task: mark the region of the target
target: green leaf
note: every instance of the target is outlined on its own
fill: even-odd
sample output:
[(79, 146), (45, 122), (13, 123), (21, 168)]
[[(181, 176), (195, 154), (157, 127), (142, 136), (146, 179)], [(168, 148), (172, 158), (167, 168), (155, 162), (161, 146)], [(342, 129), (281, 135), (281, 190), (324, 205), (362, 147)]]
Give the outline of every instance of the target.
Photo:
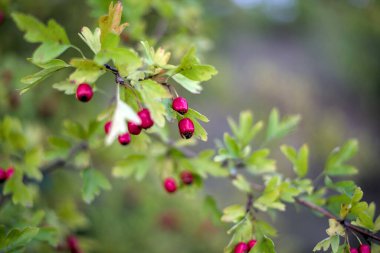
[(236, 223), (243, 219), (245, 217), (246, 213), (246, 211), (244, 207), (240, 205), (232, 205), (223, 209), (223, 214), (221, 218), (222, 221), (225, 222), (229, 222)]
[(65, 81), (58, 82), (52, 85), (53, 88), (63, 92), (67, 95), (71, 95), (76, 93), (77, 85), (75, 85), (75, 82), (68, 80), (63, 80)]
[(118, 161), (112, 170), (112, 173), (114, 177), (127, 178), (132, 176), (133, 175), (135, 176), (136, 180), (142, 180), (152, 165), (150, 161), (145, 155), (139, 154), (133, 154), (120, 161)]
[(94, 53), (95, 54), (96, 54), (101, 50), (101, 46), (100, 37), (101, 32), (100, 28), (96, 28), (94, 32), (92, 33), (90, 29), (88, 27), (84, 27), (80, 30), (82, 31), (79, 33), (80, 38), (85, 42)]
[(59, 233), (57, 229), (58, 228), (50, 227), (41, 227), (39, 230), (38, 234), (36, 235), (35, 240), (39, 240), (40, 241), (50, 243), (48, 244), (52, 246), (55, 247), (58, 245), (60, 239), (59, 237)]
[(23, 83), (28, 85), (24, 87), (23, 87), (20, 92), (22, 94), (26, 92), (31, 88), (48, 77), (55, 72), (64, 68), (70, 67), (70, 65), (69, 65), (63, 61), (58, 59), (54, 59), (44, 64), (37, 64), (44, 69), (36, 73), (25, 77), (21, 79), (22, 84)]
[(181, 74), (176, 74), (170, 78), (172, 78), (174, 80), (184, 88), (190, 92), (194, 94), (199, 94), (202, 90), (203, 89), (199, 81), (195, 81), (188, 78)]
[(134, 71), (139, 68), (142, 64), (141, 60), (137, 53), (133, 50), (128, 48), (108, 48), (108, 49), (100, 51), (95, 59), (97, 63), (102, 64), (106, 63), (110, 60), (112, 60), (115, 66), (118, 70), (121, 76), (123, 77), (127, 76)]
[(273, 241), (270, 238), (266, 237), (262, 238), (264, 239), (259, 240), (256, 244), (252, 249), (250, 252), (251, 253), (275, 253), (275, 249)]
[(15, 170), (15, 172), (11, 179), (7, 180), (4, 187), (4, 193), (5, 195), (10, 194), (12, 194), (12, 201), (14, 204), (18, 204), (29, 207), (33, 205), (33, 198), (35, 194), (35, 188), (28, 186), (23, 183), (23, 175), (21, 171), (19, 170)]
[(75, 58), (70, 61), (70, 65), (76, 68), (76, 70), (70, 75), (69, 79), (74, 82), (78, 84), (85, 82), (91, 83), (95, 82), (98, 78), (106, 72), (104, 67), (103, 66), (98, 64), (94, 61), (89, 59)]
[(35, 238), (39, 231), (39, 228), (35, 227), (26, 227), (22, 229), (13, 229), (9, 231), (5, 239), (4, 244), (5, 245), (1, 245), (0, 250), (5, 250), (5, 252), (15, 252), (26, 246), (29, 242)]
[(86, 203), (91, 203), (94, 199), (95, 197), (99, 195), (101, 190), (109, 190), (111, 189), (111, 185), (107, 178), (101, 173), (94, 169), (89, 169), (91, 168), (87, 169), (82, 172), (83, 182), (83, 189), (82, 187), (83, 198)]
[(313, 250), (314, 252), (317, 251), (324, 250), (322, 251), (327, 251), (329, 248), (331, 244), (331, 238), (329, 237), (321, 241), (315, 246)]
[(64, 128), (64, 132), (68, 135), (75, 138), (80, 139), (85, 139), (86, 137), (86, 131), (82, 125), (76, 122), (71, 121), (69, 120), (65, 120), (63, 124)]
[(171, 97), (169, 91), (160, 84), (150, 79), (140, 82), (139, 91), (141, 94), (144, 102), (150, 111), (152, 117), (154, 121), (159, 127), (163, 127), (165, 124), (166, 108), (163, 102), (164, 99)]
[(58, 24), (53, 20), (49, 20), (47, 27), (42, 23), (32, 16), (19, 13), (13, 13), (12, 16), (16, 24), (20, 30), (25, 31), (25, 39), (30, 42), (58, 42), (62, 44), (70, 44), (69, 40), (63, 27)]
[(26, 153), (24, 157), (24, 162), (23, 169), (24, 167), (24, 172), (28, 177), (33, 178), (39, 181), (42, 179), (42, 174), (39, 168), (42, 162), (43, 158), (43, 149), (39, 148), (36, 147), (26, 152)]
[(276, 161), (272, 159), (268, 159), (269, 153), (270, 155), (270, 150), (268, 149), (261, 149), (254, 151), (252, 154), (246, 161), (247, 168), (251, 173), (256, 174), (261, 174), (270, 172), (274, 172), (276, 169)]
[(251, 185), (249, 183), (245, 178), (245, 177), (241, 175), (237, 175), (236, 177), (232, 182), (235, 187), (241, 191), (245, 192), (249, 192), (248, 193), (252, 191)]
[(277, 230), (269, 224), (267, 222), (260, 220), (258, 220), (254, 225), (257, 239), (260, 240), (266, 236), (270, 236), (275, 237), (277, 236)]
[(59, 56), (60, 55), (70, 47), (70, 45), (62, 44), (61, 44), (57, 42), (47, 42), (40, 45), (33, 54), (32, 59), (33, 62), (42, 62), (44, 63), (49, 61)]
[(187, 114), (186, 112), (186, 117), (189, 117), (199, 119), (199, 120), (207, 123), (208, 121), (209, 123), (209, 119), (206, 116), (191, 108), (189, 108)]
[(221, 218), (223, 214), (219, 209), (215, 200), (212, 196), (209, 195), (204, 198), (203, 206), (208, 214), (211, 215), (212, 220), (218, 222), (220, 222)]
[(308, 146), (304, 144), (300, 149), (298, 153), (298, 155), (295, 149), (289, 146), (285, 145), (281, 145), (281, 150), (282, 152), (293, 165), (293, 169), (296, 173), (298, 177), (302, 178), (302, 177), (306, 176), (308, 169), (308, 161), (309, 151)]
[(244, 111), (240, 113), (239, 121), (239, 125), (237, 125), (235, 121), (231, 118), (228, 118), (228, 122), (233, 133), (237, 138), (242, 145), (243, 146), (244, 146), (248, 145), (261, 130), (263, 127), (263, 123), (264, 122), (260, 121), (255, 124), (254, 123), (254, 119), (253, 115), (251, 111)]
[(212, 78), (213, 75), (217, 74), (217, 71), (213, 66), (209, 65), (201, 65), (198, 58), (195, 55), (195, 47), (192, 47), (186, 54), (182, 59), (180, 64), (174, 72), (179, 73), (191, 80), (196, 81), (206, 81)]
[(328, 175), (335, 176), (341, 176), (352, 175), (357, 173), (357, 169), (354, 167), (349, 165), (343, 164), (346, 162), (350, 159), (357, 153), (358, 149), (358, 144), (357, 140), (350, 140), (344, 144), (341, 148), (336, 148), (329, 156), (326, 163), (324, 173)]
[(269, 118), (266, 136), (266, 142), (283, 137), (295, 129), (298, 124), (300, 120), (300, 116), (299, 115), (295, 115), (287, 117), (280, 121), (280, 118), (278, 110), (276, 108), (271, 111)]

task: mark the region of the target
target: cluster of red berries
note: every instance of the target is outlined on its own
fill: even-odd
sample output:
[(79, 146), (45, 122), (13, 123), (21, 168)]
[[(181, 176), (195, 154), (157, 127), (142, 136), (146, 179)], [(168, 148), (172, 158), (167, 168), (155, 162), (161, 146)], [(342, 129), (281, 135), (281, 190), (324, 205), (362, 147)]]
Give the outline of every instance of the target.
[(13, 176), (14, 172), (15, 171), (13, 167), (9, 167), (9, 168), (5, 170), (2, 168), (0, 168), (0, 183), (2, 183), (9, 179)]
[(350, 253), (371, 253), (371, 249), (370, 245), (365, 244), (361, 244), (359, 248), (360, 249), (355, 248), (351, 248), (350, 251)]
[[(127, 122), (128, 130), (129, 131), (125, 133), (118, 136), (118, 140), (121, 145), (127, 145), (131, 142), (131, 138), (130, 134), (134, 135), (138, 135), (141, 133), (142, 129), (147, 129), (151, 128), (154, 124), (154, 122), (151, 117), (150, 112), (147, 108), (144, 108), (138, 112), (138, 115), (141, 121), (141, 124), (139, 125), (133, 122)], [(110, 130), (111, 126), (111, 121), (108, 121), (104, 126), (104, 130), (106, 134), (108, 134)]]
[[(168, 193), (173, 193), (177, 191), (177, 183), (175, 179), (171, 177), (164, 179), (163, 185), (165, 189)], [(180, 176), (182, 184), (185, 185), (191, 185), (193, 182), (194, 178), (193, 174), (189, 171), (183, 171)]]
[[(129, 132), (119, 136), (119, 142), (123, 145), (127, 145), (130, 141), (130, 137), (129, 133), (135, 135), (139, 135), (142, 129), (147, 129), (153, 126), (154, 123), (150, 116), (150, 113), (148, 109), (142, 109), (138, 114), (142, 121), (141, 125), (138, 125), (132, 122), (128, 122), (128, 128)], [(184, 117), (178, 122), (178, 126), (180, 134), (182, 138), (188, 139), (192, 137), (195, 129), (193, 121), (189, 118)], [(92, 98), (94, 93), (92, 87), (87, 83), (82, 83), (78, 85), (76, 92), (76, 97), (79, 101), (84, 102), (89, 102)], [(179, 114), (184, 115), (188, 112), (188, 104), (186, 99), (182, 97), (178, 97), (173, 100), (172, 105), (172, 109), (179, 113)], [(108, 133), (110, 128), (110, 122), (107, 122), (104, 128), (106, 133)]]
[[(189, 118), (183, 118), (178, 122), (178, 126), (180, 134), (182, 138), (188, 139), (192, 137), (194, 132), (194, 125), (191, 119)], [(174, 99), (173, 100), (172, 105), (172, 109), (181, 114), (181, 115), (185, 115), (188, 111), (188, 104), (186, 99), (182, 97), (178, 97)]]
[(246, 253), (250, 252), (250, 250), (254, 247), (257, 242), (257, 241), (253, 239), (251, 240), (247, 243), (243, 242), (239, 242), (235, 247), (234, 249), (234, 253)]

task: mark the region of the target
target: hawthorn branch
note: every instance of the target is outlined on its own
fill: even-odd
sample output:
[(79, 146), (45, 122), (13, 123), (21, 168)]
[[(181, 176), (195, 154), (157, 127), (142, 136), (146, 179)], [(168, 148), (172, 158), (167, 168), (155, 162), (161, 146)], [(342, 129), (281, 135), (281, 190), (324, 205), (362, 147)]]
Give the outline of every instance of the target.
[[(300, 205), (316, 212), (329, 219), (334, 219), (338, 221), (343, 226), (348, 229), (352, 231), (360, 234), (366, 239), (370, 239), (380, 244), (380, 236), (367, 230), (354, 225), (347, 220), (341, 219), (337, 217), (326, 209), (313, 203), (307, 201), (299, 197), (294, 197), (295, 201)], [(186, 148), (180, 147), (174, 147), (178, 150), (182, 152), (186, 157), (195, 157), (196, 153)], [(246, 206), (247, 213), (253, 204), (253, 194), (248, 194)], [(256, 183), (251, 183), (252, 189), (258, 191), (263, 191), (265, 186)], [(245, 168), (245, 165), (239, 162), (237, 167), (243, 169)], [(168, 142), (164, 142), (168, 145), (173, 147), (173, 144), (174, 143)], [(237, 177), (231, 174), (230, 179), (233, 180)], [(225, 162), (221, 165), (225, 167), (229, 164)]]

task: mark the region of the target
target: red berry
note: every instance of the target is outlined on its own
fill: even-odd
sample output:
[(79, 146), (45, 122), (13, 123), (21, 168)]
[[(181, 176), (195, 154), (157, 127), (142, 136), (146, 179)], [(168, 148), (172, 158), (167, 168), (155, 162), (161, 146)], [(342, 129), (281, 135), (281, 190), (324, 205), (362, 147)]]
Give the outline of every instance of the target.
[(78, 241), (76, 237), (71, 235), (72, 236), (68, 236), (66, 239), (67, 246), (71, 253), (81, 253), (82, 251), (80, 249)]
[(172, 109), (183, 115), (184, 114), (186, 114), (188, 110), (188, 104), (186, 99), (182, 97), (178, 97), (174, 99), (172, 103)]
[(142, 110), (138, 112), (138, 116), (140, 117), (141, 121), (141, 128), (146, 129), (147, 129), (153, 126), (154, 124), (154, 123), (151, 117), (150, 112), (147, 108), (143, 108)]
[(5, 170), (2, 168), (0, 168), (0, 183), (2, 183), (7, 179), (7, 175)]
[(356, 248), (351, 248), (350, 251), (350, 253), (359, 253), (358, 249)]
[(118, 136), (118, 140), (121, 145), (128, 145), (130, 143), (131, 139), (130, 134), (128, 133), (123, 134)]
[(247, 244), (243, 242), (239, 242), (235, 247), (234, 249), (234, 253), (247, 253), (248, 251), (248, 246)]
[(360, 253), (371, 253), (371, 249), (370, 245), (365, 244), (361, 244), (363, 245), (360, 245), (359, 250)]
[(137, 124), (133, 122), (128, 122), (128, 129), (129, 133), (135, 135), (139, 135), (141, 132), (142, 128)]
[(6, 178), (7, 180), (11, 178), (13, 176), (14, 172), (15, 171), (13, 167), (9, 167), (6, 171), (5, 174), (6, 172)]
[(257, 242), (257, 241), (253, 239), (251, 240), (247, 243), (248, 248), (248, 252), (254, 247)]
[(193, 174), (191, 172), (187, 171), (183, 171), (181, 174), (181, 179), (184, 184), (189, 185), (193, 183)]
[(104, 128), (105, 133), (108, 134), (110, 131), (111, 126), (112, 122), (110, 121), (109, 121), (105, 123)]
[(77, 88), (76, 93), (76, 97), (79, 101), (83, 102), (87, 102), (91, 100), (93, 96), (93, 91), (92, 87), (89, 84), (85, 83), (81, 83)]
[(164, 181), (164, 186), (165, 190), (169, 193), (174, 193), (177, 189), (177, 185), (175, 179), (171, 178), (166, 178)]
[(194, 132), (194, 125), (191, 119), (187, 118), (184, 118), (180, 120), (178, 124), (180, 134), (183, 138), (188, 139), (192, 137)]

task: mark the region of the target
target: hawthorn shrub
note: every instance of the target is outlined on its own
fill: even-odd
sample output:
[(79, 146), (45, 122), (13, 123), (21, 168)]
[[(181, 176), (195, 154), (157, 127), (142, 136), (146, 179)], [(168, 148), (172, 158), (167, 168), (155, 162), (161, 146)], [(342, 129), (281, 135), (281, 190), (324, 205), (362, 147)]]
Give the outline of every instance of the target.
[[(228, 231), (231, 240), (219, 249), (227, 253), (271, 253), (277, 251), (272, 239), (278, 231), (267, 221), (258, 217), (257, 213), (266, 213), (273, 217), (290, 205), (302, 206), (329, 222), (324, 240), (317, 242), (314, 251), (349, 252), (378, 252), (380, 216), (376, 216), (375, 204), (363, 201), (363, 192), (355, 183), (345, 178), (358, 173), (357, 168), (350, 164), (350, 159), (358, 152), (358, 142), (353, 138), (330, 152), (319, 175), (316, 179), (308, 177), (309, 167), (309, 146), (304, 144), (297, 148), (284, 144), (279, 147), (289, 164), (280, 164), (270, 156), (274, 148), (271, 144), (295, 130), (300, 120), (299, 115), (281, 116), (277, 109), (273, 109), (266, 120), (255, 120), (252, 111), (242, 111), (237, 119), (227, 118), (231, 130), (217, 142), (215, 149), (208, 149), (197, 153), (188, 147), (198, 140), (207, 141), (208, 135), (202, 124), (209, 122), (207, 117), (193, 108), (186, 99), (184, 94), (177, 94), (178, 85), (196, 95), (202, 91), (201, 83), (211, 79), (218, 72), (213, 66), (202, 63), (195, 47), (188, 47), (188, 41), (178, 41), (178, 45), (167, 43), (176, 41), (176, 32), (167, 36), (158, 28), (159, 40), (152, 40), (142, 24), (146, 7), (142, 3), (134, 5), (140, 7), (131, 17), (130, 24), (122, 22), (123, 7), (121, 2), (109, 4), (108, 13), (98, 18), (98, 27), (91, 28), (84, 26), (78, 34), (84, 43), (74, 46), (64, 28), (52, 19), (45, 24), (34, 17), (24, 13), (12, 12), (12, 17), (18, 28), (25, 33), (24, 37), (27, 42), (39, 44), (28, 61), (40, 70), (21, 79), (25, 85), (19, 93), (33, 92), (33, 88), (52, 75), (62, 72), (63, 80), (50, 86), (66, 95), (75, 97), (78, 103), (84, 103), (83, 110), (93, 107), (98, 115), (84, 125), (69, 119), (62, 122), (63, 130), (61, 135), (49, 137), (48, 143), (36, 143), (22, 123), (22, 119), (6, 116), (0, 120), (0, 142), (1, 158), (0, 179), (2, 190), (1, 202), (3, 219), (0, 229), (0, 251), (5, 252), (20, 252), (55, 251), (84, 252), (82, 245), (87, 243), (76, 235), (85, 218), (76, 212), (77, 207), (62, 190), (52, 191), (56, 199), (61, 197), (61, 204), (49, 206), (49, 197), (41, 193), (47, 188), (45, 178), (62, 170), (71, 172), (82, 179), (81, 185), (75, 184), (68, 186), (80, 189), (83, 201), (89, 205), (104, 191), (109, 191), (112, 187), (107, 175), (102, 172), (101, 166), (112, 167), (112, 176), (128, 180), (134, 178), (141, 181), (150, 173), (161, 181), (162, 188), (171, 195), (200, 190), (207, 177), (227, 179), (246, 197), (246, 203), (238, 203), (225, 207), (220, 212), (214, 199), (209, 195), (205, 202), (214, 218), (231, 225)], [(113, 76), (112, 94), (107, 105), (101, 106), (94, 101), (95, 97), (104, 95), (104, 87), (97, 86), (97, 81), (104, 75)], [(175, 15), (169, 15), (164, 11), (178, 7), (174, 2), (166, 5), (154, 4), (154, 9), (179, 31), (185, 20)], [(98, 160), (115, 149), (123, 149), (113, 163), (105, 165)], [(293, 169), (293, 176), (287, 177), (276, 168), (290, 165)], [(94, 7), (94, 15), (98, 15), (104, 1), (89, 1)], [(62, 54), (69, 50), (77, 51), (77, 56), (67, 59)], [(174, 56), (162, 47), (157, 47), (158, 42), (175, 49)], [(196, 36), (189, 32), (186, 38), (197, 40)], [(176, 226), (165, 218), (165, 225)], [(324, 180), (323, 186), (315, 183), (320, 179)], [(50, 189), (60, 182), (53, 181)], [(125, 29), (132, 29), (129, 34), (124, 33)], [(92, 54), (83, 54), (88, 49)], [(174, 126), (178, 131), (170, 131)]]

